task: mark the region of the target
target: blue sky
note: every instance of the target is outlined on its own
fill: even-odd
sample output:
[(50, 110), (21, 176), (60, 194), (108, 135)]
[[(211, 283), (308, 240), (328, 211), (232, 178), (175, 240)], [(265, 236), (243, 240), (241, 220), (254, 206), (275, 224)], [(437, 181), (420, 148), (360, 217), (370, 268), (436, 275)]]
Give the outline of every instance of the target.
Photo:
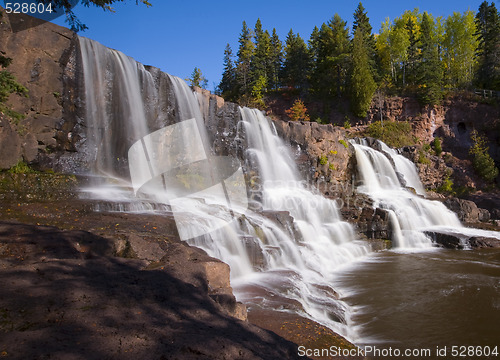
[[(121, 51), (146, 65), (152, 65), (168, 73), (184, 78), (189, 77), (195, 66), (199, 67), (208, 80), (208, 88), (212, 89), (220, 81), (223, 65), (223, 54), (226, 43), (230, 44), (235, 54), (237, 50), (237, 41), (244, 20), (252, 29), (260, 16), (264, 29), (271, 31), (274, 26), (283, 42), (290, 28), (307, 40), (315, 25), (319, 26), (337, 13), (351, 25), (354, 12), (359, 2), (347, 0), (343, 1), (268, 0), (238, 1), (201, 1), (195, 0), (185, 1), (149, 0), (153, 6), (148, 8), (142, 4), (136, 5), (135, 0), (125, 0), (125, 2), (114, 4), (115, 13), (105, 12), (101, 9), (77, 5), (74, 10), (77, 15), (89, 28), (82, 35), (98, 41), (107, 46)], [(477, 10), (482, 0), (431, 0), (409, 1), (394, 0), (386, 1), (367, 0), (362, 2), (370, 19), (374, 32), (379, 32), (381, 22), (387, 17), (393, 19), (406, 11), (417, 7), (422, 11), (427, 11), (435, 16), (447, 16), (456, 11)], [(65, 26), (64, 19), (56, 19), (56, 23)]]

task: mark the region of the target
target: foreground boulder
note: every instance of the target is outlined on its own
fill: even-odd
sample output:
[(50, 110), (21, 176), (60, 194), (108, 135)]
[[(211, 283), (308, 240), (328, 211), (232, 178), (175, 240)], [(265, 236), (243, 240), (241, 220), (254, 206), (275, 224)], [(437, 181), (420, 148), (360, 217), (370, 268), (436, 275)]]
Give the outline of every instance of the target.
[[(0, 299), (0, 354), (10, 359), (147, 359), (297, 359), (297, 346), (272, 333), (227, 315), (208, 293), (207, 288), (224, 288), (226, 279), (219, 268), (205, 286), (196, 286), (182, 280), (169, 270), (168, 259), (164, 258), (165, 264), (157, 264), (138, 259), (129, 259), (110, 256), (117, 249), (115, 241), (83, 231), (62, 231), (54, 227), (26, 225), (12, 222), (0, 222), (0, 277), (2, 281), (2, 295)], [(224, 266), (206, 265), (202, 266), (218, 268)], [(170, 259), (175, 264), (175, 256)]]

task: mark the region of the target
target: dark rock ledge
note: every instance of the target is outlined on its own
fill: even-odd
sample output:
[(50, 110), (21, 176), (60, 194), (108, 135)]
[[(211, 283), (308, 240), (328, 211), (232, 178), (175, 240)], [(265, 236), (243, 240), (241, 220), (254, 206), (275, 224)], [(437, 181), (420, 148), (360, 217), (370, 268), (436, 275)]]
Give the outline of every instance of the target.
[(433, 231), (425, 231), (426, 235), (431, 237), (437, 245), (445, 248), (456, 249), (473, 248), (471, 249), (482, 248), (500, 248), (500, 240), (496, 238), (491, 237), (477, 236), (470, 236), (453, 232), (439, 231), (431, 230)]

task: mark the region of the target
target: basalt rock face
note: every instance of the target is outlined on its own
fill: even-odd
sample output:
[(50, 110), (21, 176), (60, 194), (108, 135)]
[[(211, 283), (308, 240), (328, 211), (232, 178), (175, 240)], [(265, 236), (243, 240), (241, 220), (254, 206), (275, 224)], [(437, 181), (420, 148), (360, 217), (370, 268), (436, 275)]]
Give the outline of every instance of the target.
[(299, 170), (304, 178), (317, 184), (321, 191), (324, 184), (350, 181), (351, 177), (353, 165), (351, 161), (353, 153), (353, 149), (347, 141), (345, 129), (331, 125), (324, 125), (313, 122), (274, 121), (277, 132), (279, 136), (289, 143), (294, 153)]
[(0, 25), (0, 49), (14, 61), (7, 69), (16, 77), (18, 82), (28, 88), (29, 92), (27, 97), (11, 95), (8, 102), (14, 110), (24, 115), (24, 119), (17, 121), (11, 120), (4, 116), (0, 116), (0, 148), (2, 155), (0, 162), (0, 169), (9, 168), (20, 161), (45, 163), (44, 159), (49, 157), (55, 158), (54, 152), (63, 151), (75, 151), (72, 145), (71, 128), (63, 125), (75, 102), (74, 96), (75, 92), (67, 86), (76, 75), (73, 56), (76, 42), (74, 33), (69, 30), (50, 23), (46, 23), (22, 31), (12, 32), (11, 22), (20, 21), (31, 21), (30, 16), (9, 14), (0, 9), (4, 13)]
[(490, 220), (490, 215), (489, 211), (485, 209), (479, 208), (477, 206), (473, 201), (460, 199), (456, 198), (450, 198), (445, 201), (445, 205), (451, 210), (456, 213), (459, 219), (464, 222), (469, 223), (486, 222)]

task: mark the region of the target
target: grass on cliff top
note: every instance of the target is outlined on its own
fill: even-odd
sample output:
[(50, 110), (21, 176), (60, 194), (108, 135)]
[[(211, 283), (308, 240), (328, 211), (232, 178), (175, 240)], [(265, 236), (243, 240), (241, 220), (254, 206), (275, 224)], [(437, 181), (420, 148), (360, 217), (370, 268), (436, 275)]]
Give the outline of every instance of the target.
[(412, 145), (416, 143), (416, 139), (411, 135), (411, 126), (409, 122), (398, 122), (386, 121), (382, 124), (379, 120), (370, 124), (366, 129), (364, 135), (368, 137), (372, 137), (378, 139), (382, 141), (391, 147), (398, 148), (409, 145)]

